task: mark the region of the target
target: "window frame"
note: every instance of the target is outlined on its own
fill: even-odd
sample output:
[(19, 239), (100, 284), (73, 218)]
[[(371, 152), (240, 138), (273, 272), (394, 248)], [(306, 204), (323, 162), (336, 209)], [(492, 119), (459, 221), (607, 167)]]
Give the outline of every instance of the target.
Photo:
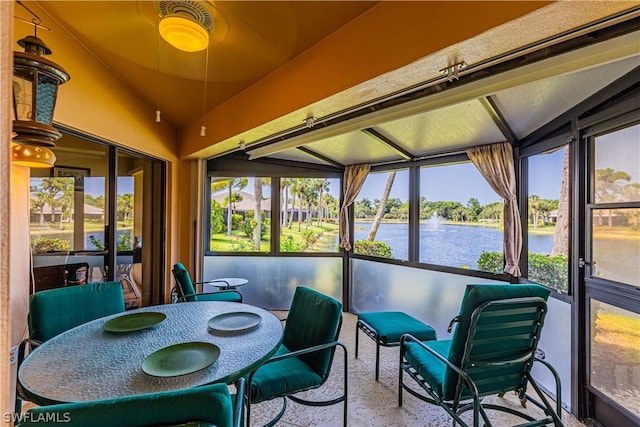
[[(575, 164), (575, 155), (576, 147), (574, 143), (573, 133), (567, 128), (524, 148), (520, 148), (517, 178), (519, 183), (518, 194), (518, 200), (522, 224), (528, 224), (528, 199), (529, 195), (528, 174), (529, 168), (528, 159), (533, 156), (540, 155), (552, 150), (559, 149), (565, 146), (569, 153), (569, 181), (573, 182), (576, 171)], [(575, 292), (573, 280), (574, 270), (574, 252), (573, 248), (574, 242), (574, 228), (570, 226), (569, 231), (568, 288), (566, 293), (541, 283), (540, 284), (550, 290), (555, 298), (571, 304)], [(523, 232), (527, 229), (523, 225), (522, 241), (522, 250), (519, 265), (522, 275), (518, 280), (519, 283), (535, 283), (528, 279), (528, 255), (527, 257), (529, 244), (528, 233)], [(573, 224), (575, 203), (575, 188), (570, 183), (568, 196), (569, 204), (569, 221)]]
[[(215, 158), (207, 160), (207, 171), (205, 177), (204, 193), (203, 226), (204, 236), (202, 244), (204, 257), (220, 255), (229, 256), (300, 257), (342, 257), (344, 252), (342, 248), (334, 252), (280, 252), (280, 235), (281, 229), (279, 221), (273, 221), (273, 218), (280, 218), (281, 210), (281, 204), (279, 187), (281, 178), (320, 178), (339, 179), (340, 187), (339, 205), (343, 201), (342, 186), (343, 169), (317, 164), (282, 160), (260, 159), (253, 161), (248, 161), (246, 156), (231, 155), (223, 158)], [(271, 212), (270, 247), (268, 252), (255, 251), (251, 252), (210, 251), (211, 229), (210, 225), (211, 205), (211, 197), (210, 186), (212, 178), (238, 178), (240, 177), (254, 178), (258, 177), (271, 179)]]

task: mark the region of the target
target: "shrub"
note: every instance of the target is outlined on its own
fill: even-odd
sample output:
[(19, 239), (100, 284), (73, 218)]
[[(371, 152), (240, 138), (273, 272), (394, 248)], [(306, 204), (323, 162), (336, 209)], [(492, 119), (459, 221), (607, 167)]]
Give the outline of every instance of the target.
[(32, 247), (34, 253), (43, 253), (59, 251), (69, 251), (71, 248), (70, 241), (57, 238), (40, 238), (32, 241)]
[(303, 243), (299, 241), (295, 241), (293, 237), (291, 235), (287, 236), (282, 236), (280, 240), (280, 252), (299, 252), (303, 250)]
[(254, 246), (253, 241), (244, 239), (242, 238), (236, 238), (231, 241), (231, 245), (233, 253), (234, 252), (254, 252), (255, 250)]
[(307, 248), (313, 248), (313, 247), (317, 242), (320, 237), (320, 234), (312, 231), (308, 230), (303, 232), (303, 237)]
[[(245, 218), (238, 223), (238, 227), (248, 238), (253, 238), (253, 231), (256, 227), (257, 223), (254, 218), (255, 214), (252, 210), (245, 213)], [(265, 219), (264, 212), (261, 212), (262, 221), (261, 224), (261, 239), (268, 233), (269, 229), (269, 221)]]
[(240, 224), (243, 220), (243, 216), (239, 214), (232, 214), (232, 230), (236, 230), (240, 229)]
[(384, 242), (380, 241), (359, 240), (355, 241), (354, 252), (358, 254), (374, 256), (388, 258), (392, 258), (392, 251), (391, 247)]
[(118, 251), (133, 251), (132, 235), (128, 233), (124, 233), (126, 234), (118, 234), (116, 247)]
[[(528, 280), (556, 289), (562, 292), (568, 292), (568, 257), (564, 255), (553, 255), (528, 252)], [(498, 274), (503, 272), (503, 254), (499, 252), (483, 252), (478, 261), (478, 269), (482, 271), (492, 272)]]
[(480, 256), (477, 263), (478, 270), (483, 271), (499, 274), (503, 272), (504, 265), (503, 254), (500, 252), (489, 252), (483, 251)]
[(556, 289), (563, 292), (568, 292), (568, 257), (564, 255), (553, 255), (534, 253), (529, 252), (529, 275), (528, 279), (534, 282), (542, 284)]
[(215, 234), (220, 233), (225, 229), (225, 218), (223, 210), (220, 204), (216, 200), (212, 200), (211, 203), (210, 226), (211, 233)]

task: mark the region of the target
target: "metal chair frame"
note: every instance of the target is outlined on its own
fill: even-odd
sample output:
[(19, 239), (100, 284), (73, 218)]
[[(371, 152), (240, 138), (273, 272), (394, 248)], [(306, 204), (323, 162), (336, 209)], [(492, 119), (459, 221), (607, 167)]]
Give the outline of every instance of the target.
[[(242, 295), (239, 291), (235, 290), (222, 290), (217, 292), (207, 293), (203, 293), (185, 294), (183, 289), (180, 284), (180, 280), (175, 270), (176, 269), (172, 269), (172, 273), (176, 282), (176, 286), (172, 289), (171, 293), (177, 295), (177, 302), (186, 302), (188, 297), (195, 297), (205, 295), (217, 294), (232, 293), (237, 294), (242, 302)], [(218, 282), (223, 283), (227, 283), (226, 281), (214, 279), (204, 282), (191, 282), (194, 286), (198, 284), (209, 283), (214, 283)]]
[[(480, 305), (473, 312), (466, 342), (464, 354), (459, 367), (409, 334), (405, 334), (401, 339), (398, 397), (398, 404), (402, 407), (403, 389), (424, 402), (440, 406), (454, 419), (453, 425), (469, 426), (461, 417), (464, 412), (473, 411), (473, 426), (478, 427), (481, 417), (487, 427), (493, 426), (485, 410), (494, 410), (508, 413), (522, 418), (528, 422), (520, 425), (531, 427), (552, 424), (557, 427), (563, 426), (562, 417), (560, 377), (551, 365), (535, 356), (537, 346), (546, 311), (546, 303), (542, 298), (528, 297), (491, 301)], [(471, 354), (478, 329), (478, 324), (482, 317), (491, 315), (489, 308), (494, 309), (502, 305), (509, 306), (509, 310), (517, 310), (518, 305), (530, 305), (535, 302), (541, 306), (536, 321), (537, 328), (532, 337), (533, 341), (530, 350), (515, 357), (496, 361), (473, 359)], [(469, 371), (477, 368), (498, 367), (506, 367), (526, 362), (526, 367), (520, 386), (517, 390), (522, 406), (526, 408), (526, 402), (529, 401), (544, 411), (547, 418), (537, 420), (522, 411), (498, 405), (482, 403), (482, 397), (490, 395), (502, 396), (508, 390), (490, 391), (481, 395)], [(445, 364), (459, 376), (453, 401), (445, 401), (432, 387), (405, 359), (406, 342), (413, 342)], [(537, 383), (529, 373), (534, 362), (539, 362), (551, 372), (556, 384), (556, 406), (555, 410)], [(410, 388), (402, 379), (405, 372), (426, 392), (426, 396)], [(526, 393), (527, 384), (531, 384), (537, 395), (538, 399)]]

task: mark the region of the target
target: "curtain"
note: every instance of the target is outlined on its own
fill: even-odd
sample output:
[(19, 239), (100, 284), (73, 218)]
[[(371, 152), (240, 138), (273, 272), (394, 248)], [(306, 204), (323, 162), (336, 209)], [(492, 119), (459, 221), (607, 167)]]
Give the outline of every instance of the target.
[(517, 205), (515, 172), (512, 147), (507, 142), (472, 148), (467, 151), (467, 155), (490, 185), (494, 191), (505, 200), (503, 215), (505, 264), (504, 272), (516, 276), (521, 275), (518, 263), (522, 248), (522, 231), (519, 210)]
[(352, 249), (349, 240), (349, 231), (348, 208), (355, 200), (370, 170), (370, 165), (366, 164), (346, 166), (343, 181), (343, 186), (344, 200), (340, 212), (340, 222), (339, 226), (340, 242), (339, 246), (347, 251)]

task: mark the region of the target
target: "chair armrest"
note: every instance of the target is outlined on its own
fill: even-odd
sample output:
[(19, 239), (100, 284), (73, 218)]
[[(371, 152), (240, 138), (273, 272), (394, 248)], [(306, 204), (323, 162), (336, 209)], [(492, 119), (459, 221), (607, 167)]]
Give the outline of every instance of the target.
[(26, 349), (29, 344), (29, 352), (41, 344), (40, 341), (29, 338), (25, 338), (19, 343), (17, 363), (18, 369), (27, 354)]
[(296, 357), (301, 355), (315, 352), (333, 347), (339, 346), (343, 348), (346, 353), (346, 348), (344, 344), (339, 341), (332, 341), (334, 342), (327, 343), (306, 348), (284, 354), (276, 356), (268, 360), (265, 364), (271, 363), (280, 360), (292, 357)]
[(461, 320), (461, 316), (455, 316), (450, 322), (448, 326), (447, 331), (449, 333), (451, 333), (454, 325), (454, 323), (459, 323)]

